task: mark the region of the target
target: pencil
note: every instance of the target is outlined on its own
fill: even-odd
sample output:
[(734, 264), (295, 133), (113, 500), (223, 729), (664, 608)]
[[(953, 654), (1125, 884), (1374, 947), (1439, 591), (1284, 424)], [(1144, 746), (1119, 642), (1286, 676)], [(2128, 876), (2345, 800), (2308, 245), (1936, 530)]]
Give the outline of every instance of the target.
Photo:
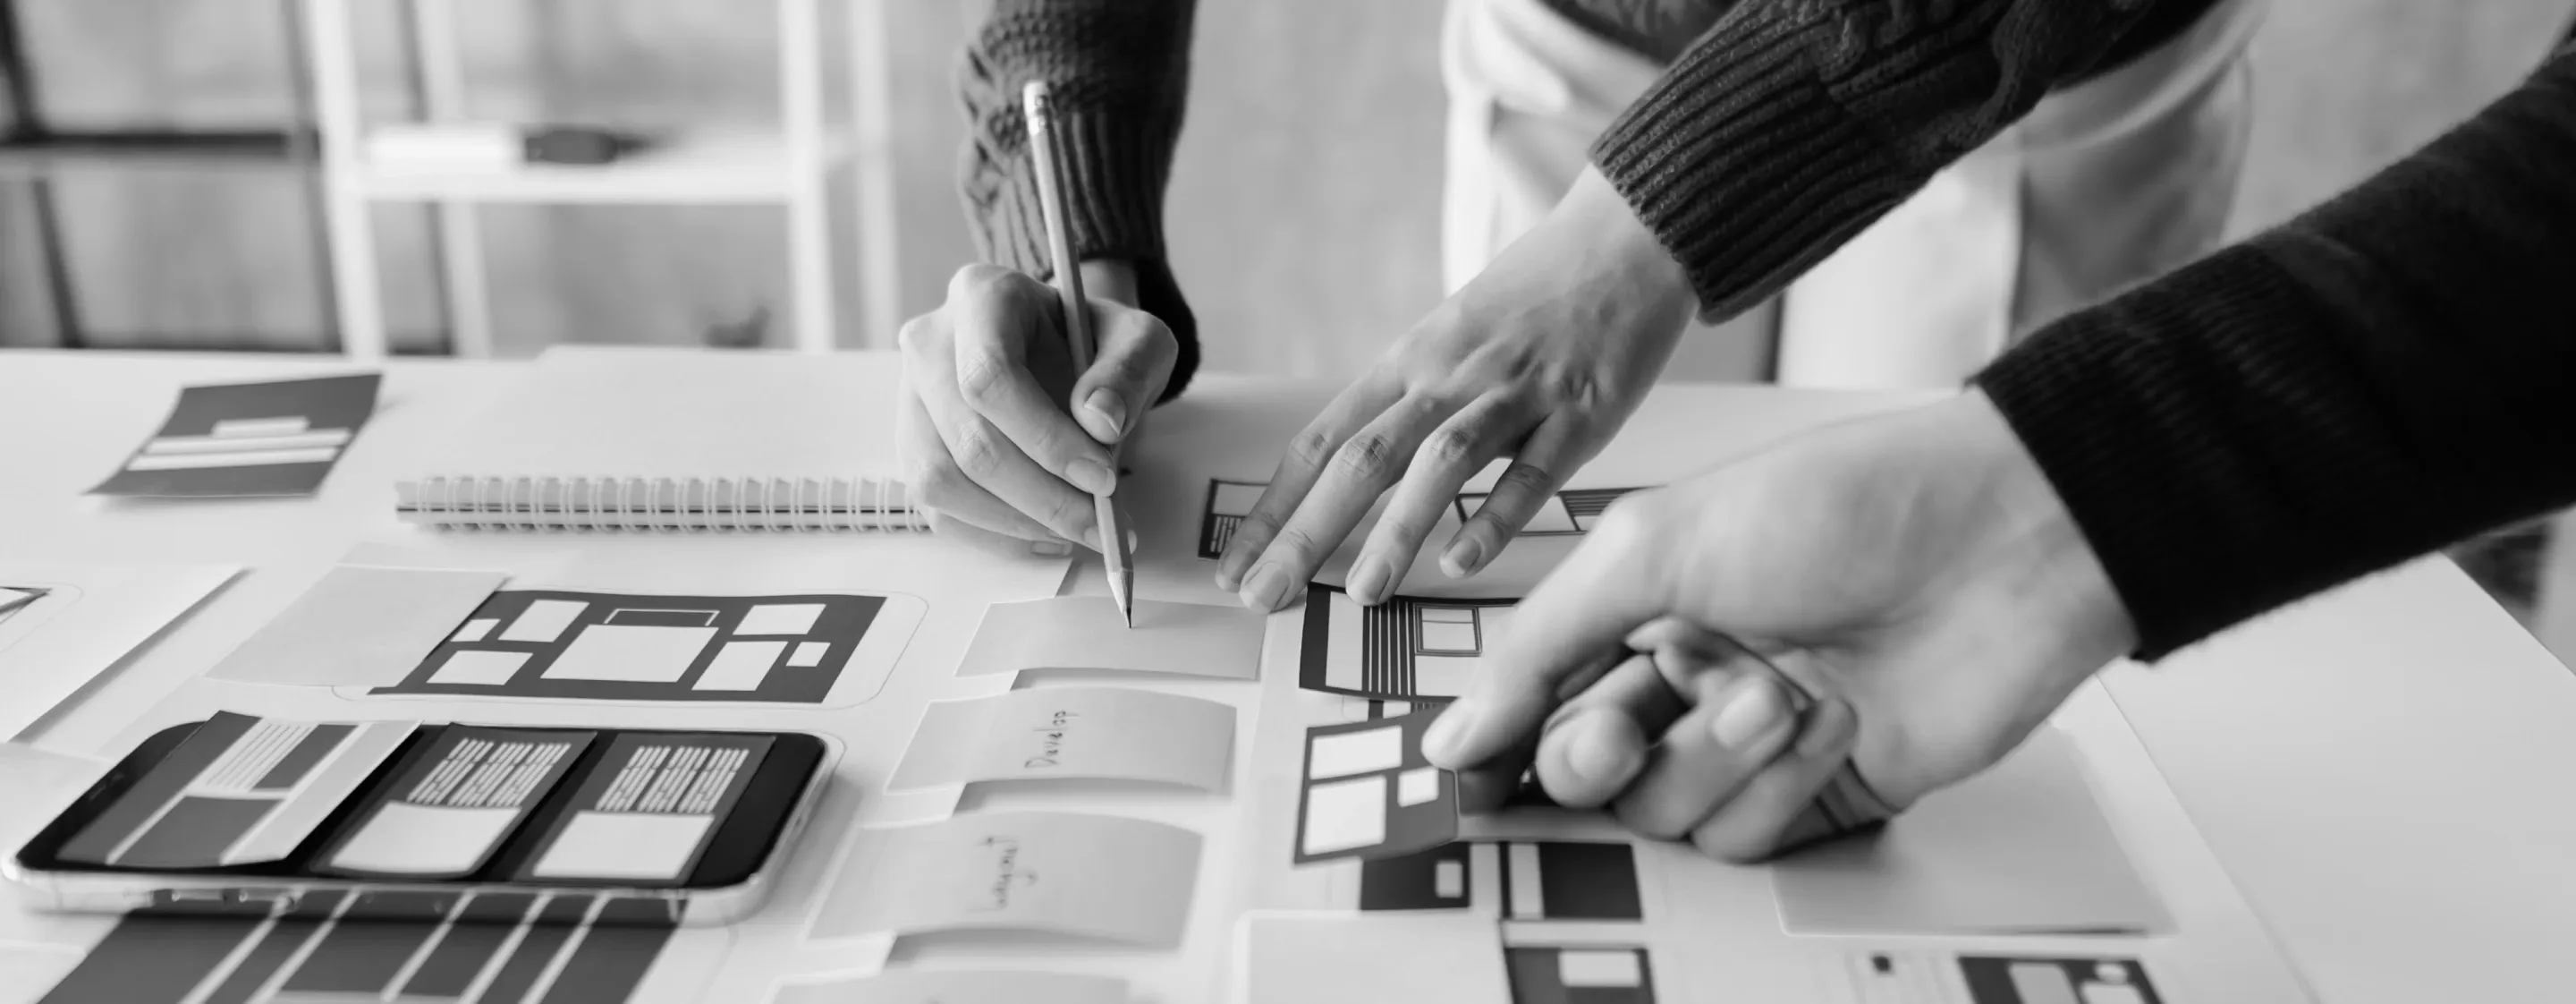
[[(1028, 82), (1023, 91), (1024, 112), (1050, 253), (1054, 284), (1060, 298), (1069, 346), (1076, 373), (1089, 371), (1096, 348), (1064, 206), (1063, 179), (1055, 147), (1050, 87), (1044, 80)], [(1124, 532), (1110, 493), (1094, 495), (1095, 512), (1109, 589), (1127, 627), (1133, 628), (1133, 575)], [(1122, 443), (1111, 446), (1113, 469)]]

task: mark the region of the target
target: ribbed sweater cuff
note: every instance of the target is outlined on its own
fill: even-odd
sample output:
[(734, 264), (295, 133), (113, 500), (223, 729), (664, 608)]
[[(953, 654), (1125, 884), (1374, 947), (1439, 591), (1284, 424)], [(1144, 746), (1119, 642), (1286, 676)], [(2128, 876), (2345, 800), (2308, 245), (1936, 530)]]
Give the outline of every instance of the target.
[(1796, 15), (1722, 26), (1687, 52), (1595, 141), (1591, 159), (1676, 260), (1684, 265), (1705, 316), (1731, 316), (1770, 295), (1906, 197), (1916, 173), (1901, 169), (1869, 131), (1829, 93), (1810, 57), (1810, 37), (1828, 26)]
[[(1057, 139), (1064, 157), (1067, 220), (1077, 259), (1162, 260), (1165, 256), (1162, 201), (1168, 178), (1167, 156), (1175, 123), (1134, 116), (1086, 112), (1059, 113)], [(986, 259), (1045, 279), (1052, 269), (1037, 176), (1027, 155), (1024, 136), (1017, 144), (999, 144), (986, 154), (987, 171), (967, 190), (968, 214)], [(1019, 134), (1022, 118), (1014, 110), (991, 127)]]

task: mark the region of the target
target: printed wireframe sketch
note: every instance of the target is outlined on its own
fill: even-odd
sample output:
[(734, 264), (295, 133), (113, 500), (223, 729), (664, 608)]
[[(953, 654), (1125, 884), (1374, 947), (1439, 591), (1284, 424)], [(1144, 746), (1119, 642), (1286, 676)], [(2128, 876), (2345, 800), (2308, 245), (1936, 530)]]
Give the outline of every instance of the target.
[(130, 457), (119, 471), (91, 490), (93, 494), (171, 497), (310, 495), (315, 492), (374, 411), (382, 375), (370, 373), (326, 378), (184, 388), (165, 424)]
[(1250, 512), (1267, 485), (1263, 482), (1249, 482), (1211, 479), (1206, 497), (1198, 540), (1197, 554), (1200, 558), (1212, 560), (1222, 557), (1237, 527)]
[(1504, 951), (1513, 1004), (1657, 1004), (1647, 950), (1641, 947), (1566, 947), (1510, 946)]
[(507, 590), (493, 593), (453, 634), (399, 682), (370, 693), (590, 700), (820, 704), (853, 686), (870, 695), (893, 668), (920, 617), (921, 605), (914, 597), (859, 594), (810, 594), (767, 596), (679, 596)]
[[(1900, 951), (1863, 951), (1847, 957), (1845, 973), (1859, 999), (1911, 1002), (1924, 999), (1925, 988), (1954, 987), (1963, 989), (1966, 1004), (2056, 1004), (2075, 1001), (2163, 1004), (2163, 1000), (2138, 959), (2122, 957), (2016, 956)], [(1954, 989), (1939, 999), (1950, 1000)]]
[[(1412, 854), (1366, 860), (1361, 863), (1358, 908), (1364, 911), (1448, 909), (1479, 909), (1509, 921), (1575, 921), (1642, 922), (1646, 920), (1635, 848), (1624, 842), (1544, 840), (1512, 841), (1459, 841)], [(1483, 874), (1494, 874), (1496, 882), (1476, 881)]]
[[(1641, 488), (1572, 489), (1558, 492), (1515, 534), (1522, 537), (1582, 535), (1589, 532), (1599, 517), (1619, 498)], [(1491, 493), (1477, 492), (1459, 494), (1452, 506), (1460, 523), (1472, 517)]]
[(1397, 596), (1373, 607), (1362, 607), (1337, 586), (1312, 585), (1305, 606), (1299, 681), (1302, 688), (1377, 700), (1442, 705), (1464, 693), (1488, 646), (1498, 640), (1518, 599), (1434, 599)]
[(1316, 726), (1307, 730), (1299, 794), (1295, 862), (1301, 864), (1347, 857), (1374, 857), (1413, 854), (1454, 840), (1459, 828), (1456, 779), (1450, 772), (1431, 766), (1420, 750), (1422, 733), (1434, 715), (1425, 713), (1397, 719)]

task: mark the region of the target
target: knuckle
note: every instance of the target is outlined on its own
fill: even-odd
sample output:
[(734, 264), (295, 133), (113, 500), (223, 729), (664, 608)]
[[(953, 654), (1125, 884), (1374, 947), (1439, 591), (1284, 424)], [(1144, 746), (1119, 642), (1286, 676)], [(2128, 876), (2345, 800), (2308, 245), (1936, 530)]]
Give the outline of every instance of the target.
[(1601, 398), (1600, 385), (1592, 372), (1577, 368), (1554, 369), (1540, 376), (1538, 389), (1547, 401), (1554, 405), (1580, 411), (1589, 410), (1597, 406)]
[(960, 268), (952, 277), (948, 291), (949, 298), (953, 301), (978, 298), (993, 295), (1009, 273), (1007, 269), (987, 263), (973, 263)]
[(1346, 473), (1364, 482), (1372, 482), (1387, 476), (1395, 467), (1394, 445), (1387, 435), (1377, 432), (1365, 432), (1345, 442), (1334, 454), (1334, 462)]
[(926, 460), (915, 465), (908, 473), (907, 480), (912, 491), (928, 501), (934, 507), (953, 499), (964, 488), (964, 479), (961, 472), (952, 464)]
[(958, 377), (960, 391), (966, 401), (980, 406), (991, 403), (998, 398), (1008, 373), (1009, 363), (995, 352), (971, 352), (959, 362)]
[(1294, 437), (1289, 445), (1289, 455), (1294, 461), (1307, 468), (1319, 468), (1334, 454), (1337, 444), (1327, 431), (1321, 428), (1310, 427)]
[(1059, 498), (1045, 506), (1049, 510), (1040, 516), (1040, 522), (1059, 535), (1069, 539), (1080, 539), (1085, 528), (1084, 520), (1092, 512), (1088, 499)]
[(1431, 465), (1448, 466), (1464, 464), (1471, 461), (1479, 443), (1479, 438), (1472, 429), (1453, 425), (1442, 427), (1426, 439), (1420, 451), (1422, 461)]
[(1000, 459), (997, 447), (990, 432), (980, 427), (963, 429), (956, 437), (952, 445), (952, 455), (955, 467), (965, 478), (980, 481), (998, 469)]
[(1553, 480), (1552, 474), (1536, 465), (1523, 461), (1517, 461), (1507, 466), (1498, 479), (1497, 492), (1507, 487), (1541, 499), (1549, 493)]
[(897, 336), (898, 349), (907, 354), (919, 353), (932, 347), (937, 343), (936, 330), (937, 326), (928, 315), (910, 319), (899, 328)]

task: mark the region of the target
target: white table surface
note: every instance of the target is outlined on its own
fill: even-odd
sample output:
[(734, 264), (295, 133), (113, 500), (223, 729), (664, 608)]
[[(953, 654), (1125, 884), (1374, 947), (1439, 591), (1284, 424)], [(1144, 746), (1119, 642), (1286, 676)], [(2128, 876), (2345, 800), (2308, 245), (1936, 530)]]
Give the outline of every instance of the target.
[[(2109, 677), (2120, 706), (2210, 846), (2325, 1002), (2576, 1001), (2562, 958), (2576, 942), (2576, 679), (2449, 563), (2429, 559), (2300, 604), (2149, 668), (2120, 666)], [(239, 563), (253, 570), (30, 732), (27, 738), (84, 747), (104, 742), (124, 724), (120, 714), (195, 673), (290, 599), (295, 578), (260, 575), (259, 568), (328, 562), (356, 542), (392, 532), (391, 480), (514, 368), (509, 363), (394, 362), (378, 413), (316, 499), (114, 503), (82, 495), (157, 427), (179, 385), (350, 371), (338, 360), (290, 357), (0, 351), (0, 556), (29, 559)]]

